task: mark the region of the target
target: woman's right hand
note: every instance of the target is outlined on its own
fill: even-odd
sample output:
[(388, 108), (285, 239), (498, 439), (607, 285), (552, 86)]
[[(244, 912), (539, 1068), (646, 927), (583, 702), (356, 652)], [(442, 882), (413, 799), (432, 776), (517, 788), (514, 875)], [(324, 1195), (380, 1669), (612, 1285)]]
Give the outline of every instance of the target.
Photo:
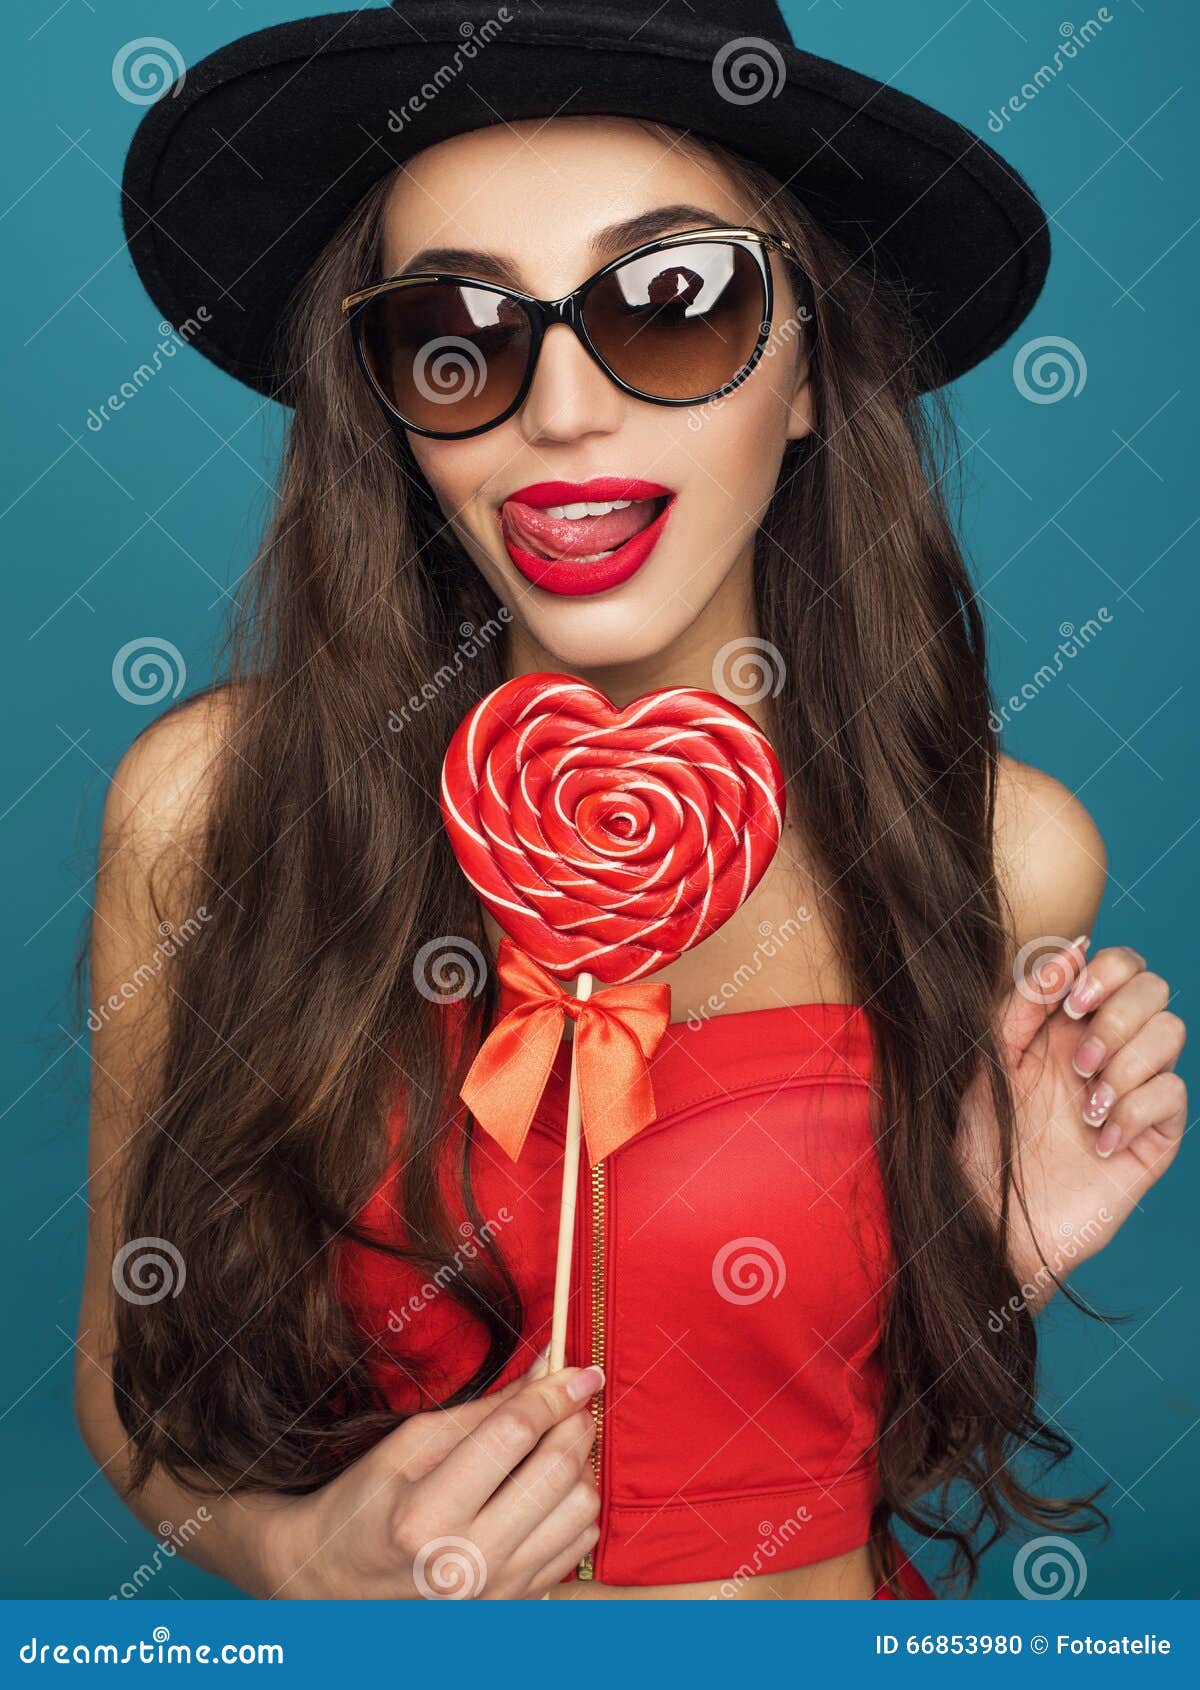
[(604, 1380), (599, 1368), (569, 1368), (540, 1378), (541, 1356), (526, 1373), (501, 1390), (454, 1409), (417, 1413), (321, 1490), (293, 1500), (264, 1517), (263, 1565), (271, 1596), (287, 1599), (408, 1599), (445, 1596), (509, 1599), (540, 1598), (565, 1576), (598, 1539), (599, 1498), (588, 1462), (596, 1427), (588, 1404)]

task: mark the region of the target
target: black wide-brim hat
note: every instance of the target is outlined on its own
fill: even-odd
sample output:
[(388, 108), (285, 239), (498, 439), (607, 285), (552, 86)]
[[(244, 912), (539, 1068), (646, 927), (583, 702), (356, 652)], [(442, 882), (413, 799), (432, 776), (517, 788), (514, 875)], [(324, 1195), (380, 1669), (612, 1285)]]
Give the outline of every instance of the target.
[(795, 48), (774, 0), (503, 0), (405, 0), (395, 4), (300, 19), (243, 36), (189, 68), (147, 110), (132, 139), (121, 189), (127, 243), (143, 283), (164, 317), (217, 366), (264, 394), (287, 401), (287, 371), (279, 366), (275, 333), (305, 272), (373, 183), (415, 154), (455, 134), (500, 122), (594, 113), (653, 118), (719, 143), (768, 168), (851, 254), (905, 289), (918, 329), (933, 356), (931, 384), (961, 375), (1002, 344), (1031, 310), (1050, 259), (1046, 219), (1030, 187), (984, 141), (939, 112), (886, 84)]

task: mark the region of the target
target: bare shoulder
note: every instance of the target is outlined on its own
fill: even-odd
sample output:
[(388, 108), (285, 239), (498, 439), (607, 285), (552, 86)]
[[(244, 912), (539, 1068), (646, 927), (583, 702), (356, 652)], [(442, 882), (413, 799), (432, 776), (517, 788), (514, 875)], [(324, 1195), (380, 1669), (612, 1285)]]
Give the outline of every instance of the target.
[[(93, 1060), (89, 1144), (89, 1252), (80, 1310), (77, 1373), (80, 1404), (103, 1398), (112, 1338), (112, 1266), (119, 1226), (121, 1177), (137, 1134), (150, 1122), (160, 1080), (169, 1018), (168, 969), (180, 943), (190, 940), (202, 899), (196, 884), (202, 876), (197, 850), (215, 777), (235, 722), (234, 695), (227, 688), (212, 690), (176, 706), (148, 726), (120, 758), (106, 796), (90, 928), (89, 1027)], [(98, 1418), (112, 1415), (111, 1399), (89, 1411)]]
[(216, 688), (175, 707), (147, 727), (125, 752), (112, 776), (105, 804), (100, 870), (104, 878), (122, 880), (128, 875), (140, 875), (146, 866), (166, 853), (187, 858), (201, 837), (210, 795), (235, 723), (235, 696), (229, 688)]
[(1082, 801), (1061, 781), (1041, 770), (1002, 754), (997, 785), (995, 839), (996, 873), (1008, 905), (1015, 948), (1044, 935), (1069, 940), (1093, 929), (1107, 882), (1107, 853), (1100, 829)]

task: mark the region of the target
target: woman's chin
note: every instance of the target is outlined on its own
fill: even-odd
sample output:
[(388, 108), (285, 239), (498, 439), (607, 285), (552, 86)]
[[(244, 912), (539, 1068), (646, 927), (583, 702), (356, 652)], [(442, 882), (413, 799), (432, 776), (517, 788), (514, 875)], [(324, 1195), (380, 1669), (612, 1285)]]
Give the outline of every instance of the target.
[(541, 634), (527, 624), (527, 630), (534, 642), (533, 649), (541, 654), (539, 660), (547, 668), (573, 674), (584, 674), (650, 664), (665, 651), (666, 647), (658, 641), (646, 638), (643, 630), (641, 639), (628, 638), (562, 638), (545, 633)]
[(703, 571), (682, 567), (675, 558), (665, 553), (651, 557), (631, 578), (605, 591), (561, 593), (531, 584), (509, 563), (506, 568), (491, 561), (486, 574), (497, 595), (509, 606), (515, 625), (510, 634), (510, 653), (522, 668), (543, 667), (578, 673), (653, 667), (657, 659), (670, 663), (671, 654), (696, 634), (702, 611), (719, 592), (733, 569), (714, 552)]

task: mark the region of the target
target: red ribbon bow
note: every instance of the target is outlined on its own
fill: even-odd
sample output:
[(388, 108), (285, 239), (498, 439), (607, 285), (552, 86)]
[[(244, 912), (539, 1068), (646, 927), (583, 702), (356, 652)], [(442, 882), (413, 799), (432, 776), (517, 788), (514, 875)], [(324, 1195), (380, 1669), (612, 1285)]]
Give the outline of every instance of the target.
[(508, 938), (501, 938), (498, 954), (502, 1015), (479, 1050), (460, 1090), (460, 1098), (513, 1160), (518, 1158), (551, 1070), (568, 1015), (574, 1022), (575, 1057), (583, 1133), (590, 1165), (595, 1165), (655, 1118), (656, 1111), (648, 1064), (664, 1035), (670, 1016), (670, 987), (664, 983), (641, 982), (608, 987), (585, 1001), (576, 998)]

